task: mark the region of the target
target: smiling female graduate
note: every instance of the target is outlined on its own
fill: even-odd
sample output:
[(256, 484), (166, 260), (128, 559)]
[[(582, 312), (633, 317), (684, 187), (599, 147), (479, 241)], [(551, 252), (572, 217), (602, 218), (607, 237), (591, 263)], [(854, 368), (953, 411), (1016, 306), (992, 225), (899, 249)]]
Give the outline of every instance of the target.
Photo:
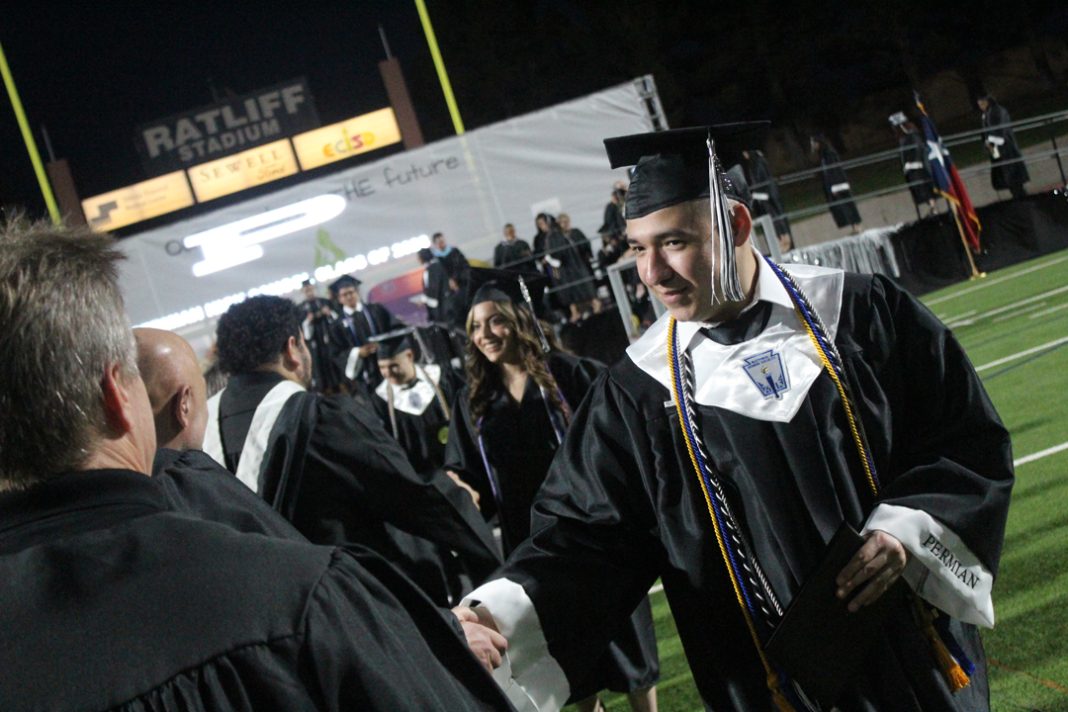
[[(471, 281), (475, 290), (467, 322), (469, 341), (466, 364), (467, 384), (457, 397), (446, 450), (446, 471), (473, 486), (479, 492), (482, 512), (487, 519), (497, 515), (506, 556), (530, 535), (531, 505), (578, 407), (596, 376), (604, 370), (603, 364), (552, 348), (532, 309), (548, 280), (536, 273), (525, 275), (486, 269), (472, 269)], [(636, 710), (655, 710), (655, 683), (659, 675), (654, 626), (648, 601), (640, 597), (627, 613), (635, 612), (620, 632), (591, 654), (602, 662), (571, 691), (571, 699), (584, 702), (582, 709), (594, 709), (598, 702), (592, 695), (602, 688), (628, 693)]]
[[(767, 656), (767, 641), (844, 522), (859, 531), (865, 540), (830, 581), (827, 605), (839, 597), (843, 616), (881, 600), (887, 616), (877, 623), (855, 674), (847, 675), (829, 660), (822, 674), (846, 678), (834, 702), (840, 710), (989, 710), (984, 654), (976, 627), (994, 625), (990, 588), (998, 567), (1013, 476), (1009, 438), (968, 359), (948, 329), (913, 298), (884, 277), (799, 265), (785, 269), (760, 256), (748, 242), (751, 221), (738, 184), (725, 178), (718, 161), (733, 143), (753, 145), (746, 125), (721, 125), (606, 140), (612, 167), (634, 165), (624, 215), (640, 278), (668, 310), (589, 390), (534, 504), (530, 538), (516, 549), (494, 579), (473, 591), (466, 605), (508, 639), (507, 664), (501, 668), (509, 695), (547, 710), (558, 706), (585, 672), (591, 654), (660, 576), (700, 694), (710, 710), (816, 710), (785, 669)], [(910, 594), (882, 598), (901, 579)]]

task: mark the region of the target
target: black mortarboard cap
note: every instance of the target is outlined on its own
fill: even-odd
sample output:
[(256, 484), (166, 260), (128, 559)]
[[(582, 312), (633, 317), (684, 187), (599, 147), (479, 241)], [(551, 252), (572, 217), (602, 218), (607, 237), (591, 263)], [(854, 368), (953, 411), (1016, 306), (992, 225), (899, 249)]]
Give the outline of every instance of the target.
[(486, 268), (471, 268), (468, 287), (469, 302), (471, 306), (487, 301), (500, 301), (509, 300), (517, 304), (527, 303), (518, 279), (521, 277), (526, 286), (531, 302), (538, 304), (548, 284), (547, 278), (539, 272), (525, 271), (521, 272)]
[(361, 285), (361, 281), (350, 275), (343, 275), (329, 285), (330, 292), (335, 295), (340, 292), (341, 288), (350, 287), (357, 288)]
[[(739, 160), (742, 150), (762, 144), (770, 124), (767, 120), (713, 125), (615, 137), (603, 140), (612, 168), (633, 166), (623, 216), (629, 219), (645, 216), (662, 208), (710, 196), (708, 139), (711, 139), (720, 167)], [(744, 202), (744, 197), (726, 175), (722, 186), (727, 197)]]
[(386, 335), (385, 338), (373, 340), (378, 344), (378, 349), (376, 353), (376, 358), (380, 360), (393, 358), (407, 349), (417, 353), (418, 351), (411, 335), (413, 328), (410, 327), (399, 332), (390, 332), (394, 335)]

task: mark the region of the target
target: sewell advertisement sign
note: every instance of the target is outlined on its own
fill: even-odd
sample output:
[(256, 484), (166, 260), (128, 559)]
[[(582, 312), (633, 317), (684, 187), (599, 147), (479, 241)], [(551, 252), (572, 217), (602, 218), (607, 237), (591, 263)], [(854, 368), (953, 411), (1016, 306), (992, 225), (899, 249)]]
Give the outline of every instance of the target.
[(312, 95), (304, 78), (290, 81), (142, 125), (137, 130), (136, 142), (146, 173), (155, 176), (183, 169), (318, 127), (320, 123)]

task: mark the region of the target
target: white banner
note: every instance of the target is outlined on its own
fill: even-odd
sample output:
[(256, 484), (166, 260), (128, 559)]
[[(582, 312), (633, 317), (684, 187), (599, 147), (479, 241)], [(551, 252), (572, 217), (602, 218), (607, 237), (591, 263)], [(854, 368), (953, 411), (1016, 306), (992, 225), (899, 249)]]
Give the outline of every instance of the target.
[(490, 260), (505, 223), (513, 222), (520, 236), (529, 242), (535, 232), (534, 215), (547, 207), (571, 214), (572, 225), (595, 238), (614, 181), (625, 177), (625, 170), (611, 171), (601, 141), (607, 137), (649, 131), (653, 128), (635, 83), (627, 83), (595, 94), (249, 200), (121, 240), (120, 247), (127, 255), (122, 281), (131, 321), (175, 330), (219, 316), (231, 303), (256, 293), (285, 294), (299, 289), (300, 281), (312, 275), (324, 282), (342, 273), (357, 273), (365, 289), (418, 267), (415, 251), (429, 244), (429, 235), (440, 231), (470, 259)]

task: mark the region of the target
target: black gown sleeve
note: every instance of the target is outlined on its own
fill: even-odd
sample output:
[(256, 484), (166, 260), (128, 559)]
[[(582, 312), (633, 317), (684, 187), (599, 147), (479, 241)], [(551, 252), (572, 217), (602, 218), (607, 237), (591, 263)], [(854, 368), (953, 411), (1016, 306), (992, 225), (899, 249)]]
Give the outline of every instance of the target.
[(892, 374), (885, 386), (895, 399), (891, 429), (894, 438), (889, 471), (885, 474), (879, 501), (925, 511), (951, 528), (995, 575), (997, 570), (1014, 476), (1010, 439), (972, 365), (954, 336), (926, 307), (882, 276), (872, 279), (869, 349), (877, 350), (880, 344), (889, 344), (886, 351), (872, 355), (887, 365), (886, 372)]
[(350, 398), (327, 397), (321, 399), (318, 423), (311, 447), (320, 462), (337, 463), (335, 476), (347, 483), (348, 499), (368, 516), (383, 520), (409, 533), (449, 547), (465, 556), (475, 577), (485, 577), (500, 562), (492, 537), (468, 494), (440, 471), (419, 474), (413, 470), (402, 448), (385, 430), (376, 415)]
[(298, 668), (309, 689), (317, 691), (323, 710), (512, 710), (495, 683), (468, 650), (450, 611), (439, 610), (410, 582), (380, 558), (357, 546), (335, 550), (332, 562), (314, 590), (303, 623), (304, 635)]
[(550, 653), (564, 671), (573, 689), (587, 677), (600, 655), (643, 598), (657, 577), (662, 557), (659, 541), (655, 538), (656, 522), (642, 484), (639, 452), (653, 452), (639, 411), (611, 384), (607, 373), (603, 373), (592, 387), (588, 398), (578, 410), (532, 507), (532, 535), (515, 549), (496, 578), (507, 578), (521, 585), (535, 606)]
[(453, 401), (453, 411), (445, 453), (444, 469), (455, 472), (458, 476), (477, 491), (480, 497), (480, 509), (482, 515), (487, 521), (497, 514), (498, 506), (489, 481), (479, 447), (477, 431), (472, 421), (468, 404), (468, 389), (465, 385), (459, 391)]

